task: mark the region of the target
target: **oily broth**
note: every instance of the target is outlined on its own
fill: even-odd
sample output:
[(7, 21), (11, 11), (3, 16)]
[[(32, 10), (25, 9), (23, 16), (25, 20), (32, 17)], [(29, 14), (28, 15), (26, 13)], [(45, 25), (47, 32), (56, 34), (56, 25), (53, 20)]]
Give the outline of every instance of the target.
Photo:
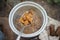
[[(33, 16), (33, 19), (34, 20), (31, 25), (28, 26), (27, 28), (24, 29), (23, 33), (25, 33), (25, 34), (30, 34), (33, 33), (39, 30), (41, 27), (42, 26), (43, 20), (42, 20), (42, 15), (40, 14), (41, 12), (35, 8), (33, 7), (29, 8), (28, 10), (30, 10), (30, 9), (34, 10), (34, 16)], [(25, 11), (22, 10), (25, 10), (25, 8), (21, 10), (19, 10), (16, 15), (17, 15), (16, 18), (14, 19), (14, 24), (17, 30), (19, 30), (20, 32), (21, 28), (24, 28), (21, 26), (20, 23), (18, 23), (18, 22), (20, 15), (22, 15)], [(21, 11), (19, 12), (19, 11)], [(23, 13), (22, 12), (23, 11)], [(26, 10), (27, 11), (27, 10)], [(20, 12), (21, 12), (21, 13)]]
[(33, 20), (32, 24), (28, 27), (26, 29), (25, 27), (24, 33), (27, 34), (33, 33), (40, 29), (42, 24), (41, 21), (40, 17), (38, 17), (38, 15), (34, 13)]

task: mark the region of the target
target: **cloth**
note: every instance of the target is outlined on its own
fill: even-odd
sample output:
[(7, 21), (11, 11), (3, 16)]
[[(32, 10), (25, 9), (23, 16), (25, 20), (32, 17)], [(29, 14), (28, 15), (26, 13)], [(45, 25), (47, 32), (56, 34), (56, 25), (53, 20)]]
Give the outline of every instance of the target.
[(50, 36), (49, 33), (49, 28), (50, 24), (56, 25), (55, 26), (55, 31), (59, 25), (60, 27), (60, 22), (52, 18), (48, 17), (49, 19), (46, 29), (39, 35), (39, 39), (44, 40), (59, 40), (59, 37), (54, 36)]
[(0, 40), (4, 40), (4, 35), (0, 30)]

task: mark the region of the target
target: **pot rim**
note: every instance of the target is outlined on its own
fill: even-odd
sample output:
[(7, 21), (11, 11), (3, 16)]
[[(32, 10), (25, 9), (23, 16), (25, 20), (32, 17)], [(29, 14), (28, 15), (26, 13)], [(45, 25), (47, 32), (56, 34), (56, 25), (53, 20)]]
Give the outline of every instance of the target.
[(20, 33), (14, 26), (13, 22), (13, 18), (14, 14), (20, 7), (30, 5), (28, 6), (33, 6), (40, 10), (42, 12), (43, 18), (43, 23), (40, 29), (37, 31), (31, 34), (23, 34), (23, 32), (21, 36), (24, 37), (34, 37), (38, 35), (45, 29), (48, 22), (48, 17), (46, 12), (44, 8), (40, 5), (34, 2), (29, 1), (25, 1), (25, 2), (20, 3), (13, 7), (14, 8), (10, 11), (9, 18), (9, 23), (10, 27), (15, 34), (20, 35)]

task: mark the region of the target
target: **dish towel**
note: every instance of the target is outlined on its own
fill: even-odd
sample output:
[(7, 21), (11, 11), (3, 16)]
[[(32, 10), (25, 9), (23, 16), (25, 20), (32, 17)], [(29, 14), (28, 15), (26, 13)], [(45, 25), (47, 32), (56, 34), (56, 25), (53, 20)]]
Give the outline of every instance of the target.
[(59, 37), (54, 36), (50, 36), (49, 33), (49, 27), (51, 24), (55, 25), (55, 31), (59, 25), (60, 27), (60, 22), (50, 17), (48, 17), (48, 21), (49, 19), (46, 29), (39, 35), (39, 39), (44, 40), (59, 40)]

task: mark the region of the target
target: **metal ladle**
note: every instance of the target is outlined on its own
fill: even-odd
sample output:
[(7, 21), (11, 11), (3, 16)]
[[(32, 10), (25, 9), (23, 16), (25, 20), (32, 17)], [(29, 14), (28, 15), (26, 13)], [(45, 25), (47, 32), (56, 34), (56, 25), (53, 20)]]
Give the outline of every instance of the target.
[(21, 32), (20, 35), (19, 34), (16, 40), (20, 40), (22, 34), (25, 28), (26, 28), (30, 25), (23, 26), (25, 25), (21, 24), (22, 28), (20, 32)]
[(19, 34), (16, 40), (19, 40), (20, 39), (23, 32), (25, 28), (26, 27), (23, 27), (20, 32), (21, 32), (20, 35)]
[[(25, 28), (29, 26), (29, 25), (24, 26), (22, 23), (20, 23), (22, 27), (21, 31), (20, 32), (20, 36), (19, 34), (16, 40), (20, 40), (22, 34)], [(25, 14), (24, 12), (23, 14), (20, 18)]]

